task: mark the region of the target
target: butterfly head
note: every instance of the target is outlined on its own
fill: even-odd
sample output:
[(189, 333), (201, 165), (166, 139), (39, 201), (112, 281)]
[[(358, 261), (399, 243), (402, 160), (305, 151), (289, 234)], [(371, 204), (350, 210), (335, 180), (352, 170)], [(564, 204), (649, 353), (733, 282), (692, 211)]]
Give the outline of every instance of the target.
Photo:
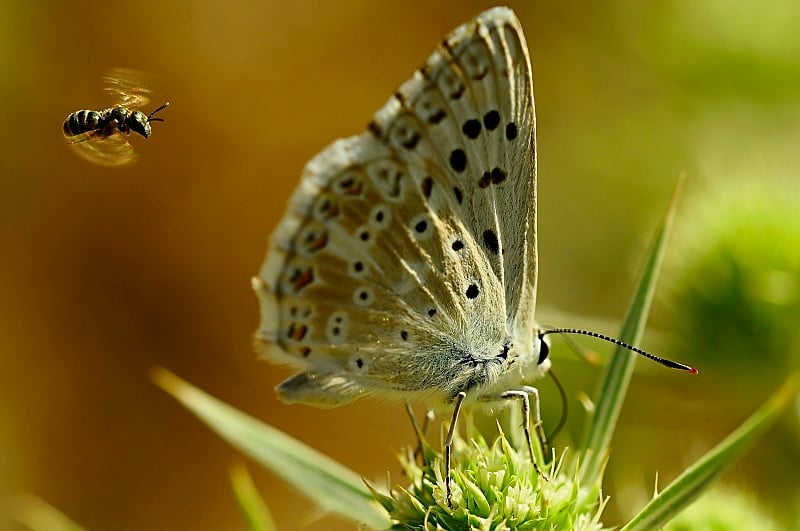
[(543, 376), (550, 369), (549, 350), (549, 340), (537, 334), (530, 348), (522, 348), (518, 344), (508, 338), (495, 349), (477, 354), (464, 353), (460, 358), (459, 368), (450, 379), (450, 389), (452, 397), (461, 390), (479, 396), (485, 395), (491, 396), (516, 386), (523, 382), (533, 381)]

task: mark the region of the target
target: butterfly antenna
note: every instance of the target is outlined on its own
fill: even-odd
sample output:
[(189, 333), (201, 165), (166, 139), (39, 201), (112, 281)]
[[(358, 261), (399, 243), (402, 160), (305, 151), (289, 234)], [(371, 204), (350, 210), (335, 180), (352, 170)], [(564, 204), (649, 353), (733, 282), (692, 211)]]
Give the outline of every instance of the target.
[(588, 336), (603, 340), (625, 348), (660, 364), (670, 368), (680, 370), (694, 374), (698, 374), (698, 370), (687, 365), (666, 359), (649, 353), (643, 350), (628, 344), (620, 340), (594, 332), (585, 330), (565, 328), (566, 329), (556, 329), (546, 330), (540, 333), (538, 337), (542, 338), (548, 334), (575, 334)]
[(580, 345), (571, 337), (565, 335), (563, 338), (574, 354), (580, 358), (584, 362), (592, 366), (600, 366), (600, 358), (596, 352), (587, 350)]
[(562, 414), (558, 424), (546, 438), (548, 441), (552, 441), (554, 438), (561, 430), (565, 426), (568, 414), (568, 399), (564, 388), (556, 376), (552, 369), (548, 371), (548, 375), (552, 378), (558, 390), (562, 400)]
[(160, 118), (153, 118), (153, 116), (164, 109), (170, 105), (170, 104), (169, 100), (162, 105), (156, 109), (152, 112), (150, 114), (148, 117), (148, 122), (153, 122), (155, 121), (164, 122), (164, 119)]

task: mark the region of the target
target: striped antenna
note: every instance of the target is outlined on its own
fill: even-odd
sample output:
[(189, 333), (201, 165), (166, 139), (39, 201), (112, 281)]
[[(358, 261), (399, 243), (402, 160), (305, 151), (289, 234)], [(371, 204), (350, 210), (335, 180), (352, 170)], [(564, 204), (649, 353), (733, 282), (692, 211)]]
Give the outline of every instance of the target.
[(634, 346), (628, 344), (622, 341), (605, 335), (590, 331), (578, 329), (564, 328), (558, 328), (556, 329), (546, 330), (538, 334), (540, 339), (549, 334), (575, 334), (588, 336), (603, 340), (625, 348), (660, 364), (670, 368), (680, 370), (694, 374), (698, 374), (698, 370), (687, 365), (656, 356)]

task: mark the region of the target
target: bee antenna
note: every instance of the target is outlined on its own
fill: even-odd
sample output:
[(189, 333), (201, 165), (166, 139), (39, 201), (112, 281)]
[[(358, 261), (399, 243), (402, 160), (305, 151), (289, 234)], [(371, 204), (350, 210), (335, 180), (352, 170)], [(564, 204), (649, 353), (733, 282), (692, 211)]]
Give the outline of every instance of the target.
[(546, 330), (538, 334), (540, 339), (549, 334), (576, 334), (588, 336), (603, 340), (625, 348), (660, 364), (670, 368), (685, 371), (694, 374), (698, 374), (698, 370), (687, 365), (669, 360), (649, 353), (643, 350), (628, 344), (620, 340), (594, 332), (585, 330), (564, 328), (565, 329), (556, 329)]
[(164, 122), (164, 119), (160, 118), (153, 118), (153, 116), (164, 109), (170, 105), (170, 104), (169, 100), (149, 114), (148, 118), (148, 122), (156, 122), (154, 121)]

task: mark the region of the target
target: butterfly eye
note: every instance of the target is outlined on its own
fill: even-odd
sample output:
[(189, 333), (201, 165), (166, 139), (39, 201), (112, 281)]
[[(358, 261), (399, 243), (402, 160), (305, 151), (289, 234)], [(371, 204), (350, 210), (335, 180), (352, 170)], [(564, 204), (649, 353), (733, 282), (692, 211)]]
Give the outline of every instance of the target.
[(541, 365), (545, 361), (546, 361), (549, 355), (550, 346), (549, 345), (549, 339), (545, 338), (537, 337), (536, 342), (539, 348), (539, 357), (536, 365)]

